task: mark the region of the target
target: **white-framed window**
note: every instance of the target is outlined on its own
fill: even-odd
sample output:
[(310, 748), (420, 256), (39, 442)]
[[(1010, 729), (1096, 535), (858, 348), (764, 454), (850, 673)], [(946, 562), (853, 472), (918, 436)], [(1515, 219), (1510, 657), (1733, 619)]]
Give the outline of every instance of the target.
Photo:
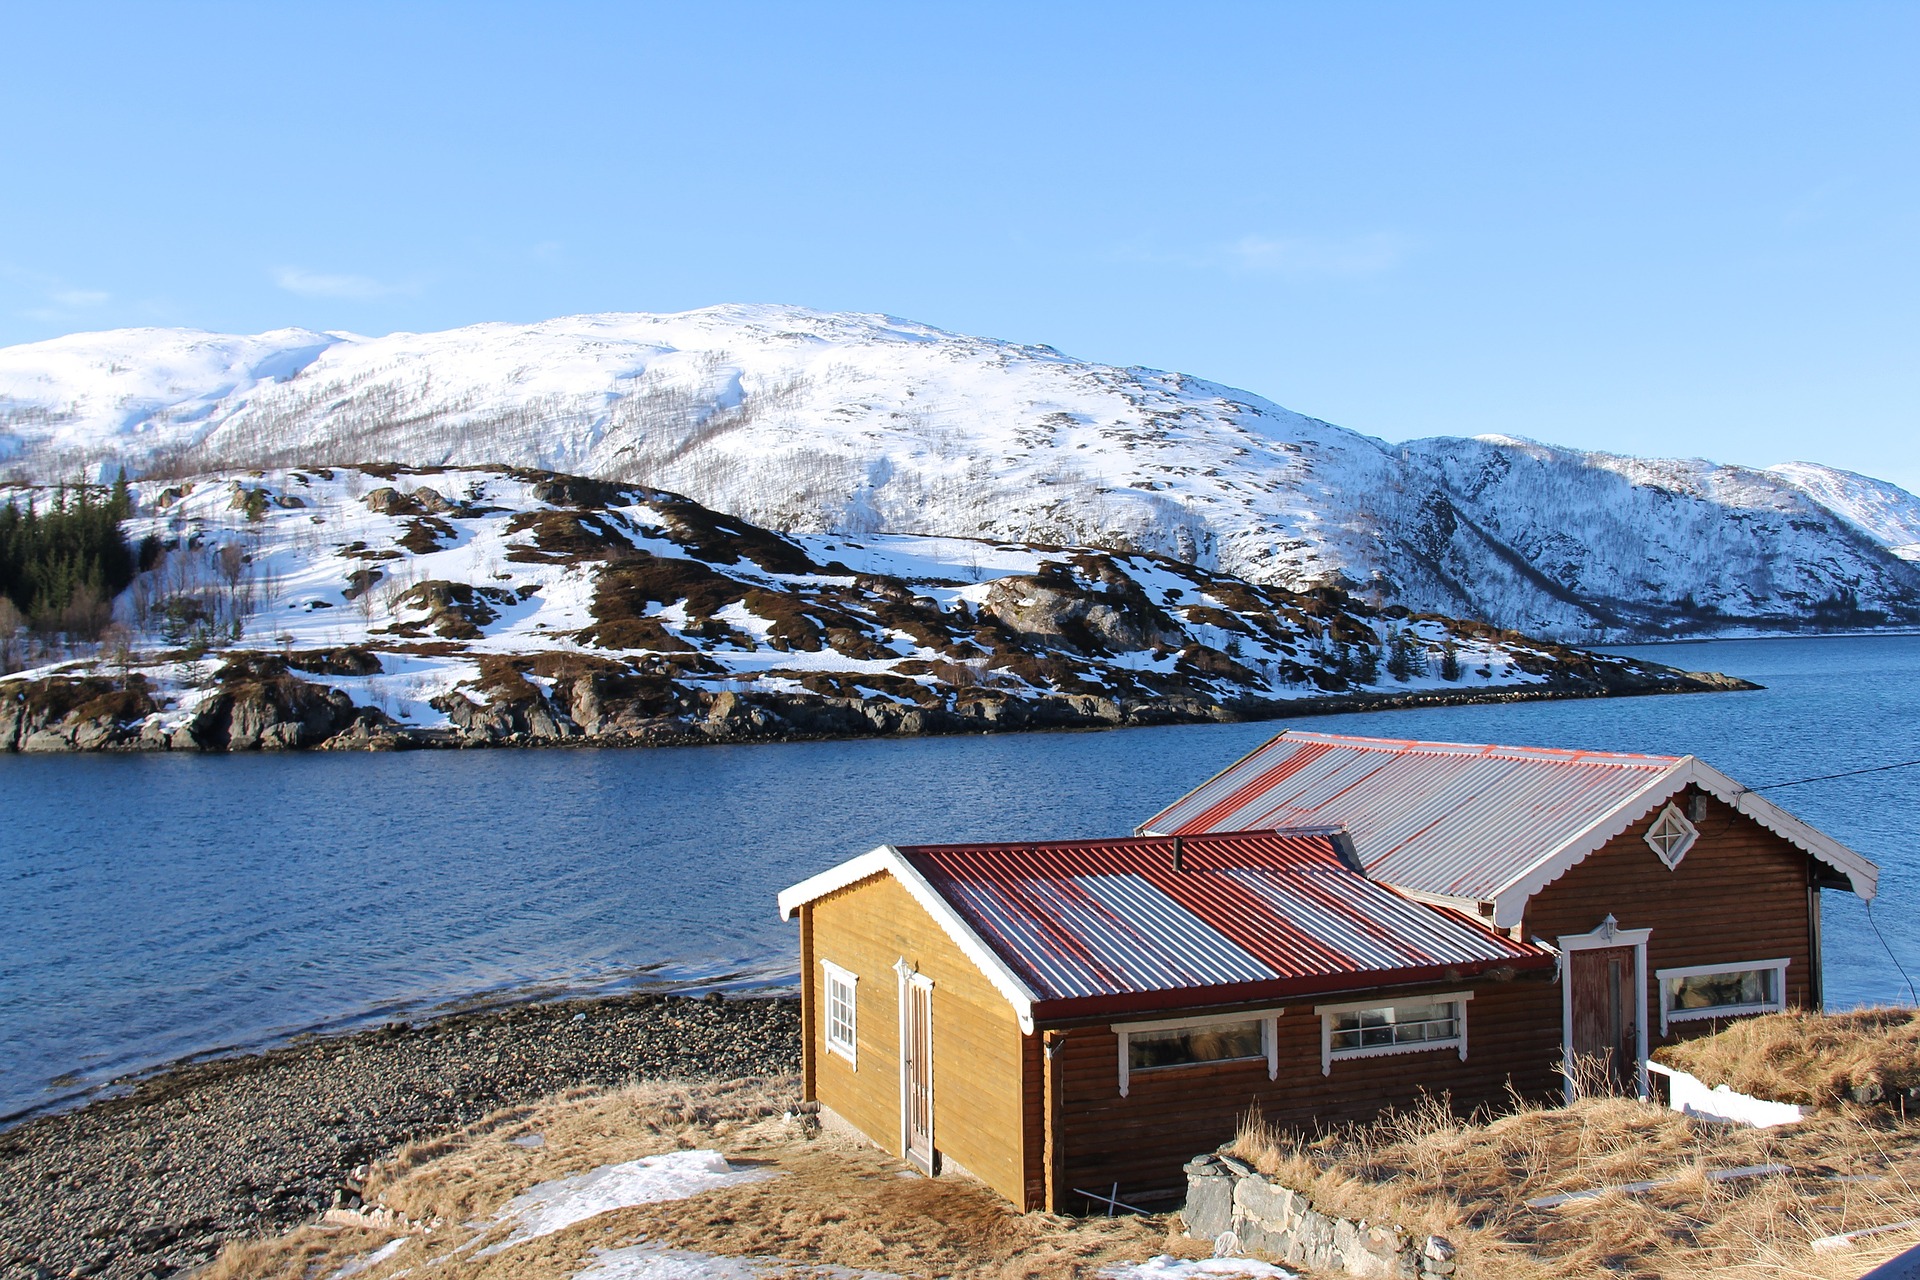
[(1785, 979), (1789, 958), (1656, 970), (1660, 1002), (1661, 1030), (1665, 1035), (1669, 1023), (1782, 1011), (1785, 1006)]
[(857, 1068), (857, 975), (830, 961), (822, 960), (823, 980), (823, 1012), (824, 1042), (827, 1051), (838, 1055)]
[(1672, 869), (1677, 867), (1684, 856), (1697, 840), (1698, 830), (1674, 805), (1668, 804), (1650, 827), (1643, 838), (1665, 865)]
[(1461, 1060), (1467, 1057), (1467, 1004), (1472, 998), (1473, 992), (1453, 992), (1388, 1000), (1373, 1000), (1315, 1006), (1322, 1023), (1322, 1073), (1330, 1074), (1333, 1061), (1449, 1048), (1456, 1049)]
[(1128, 1097), (1132, 1075), (1222, 1062), (1266, 1060), (1270, 1080), (1278, 1077), (1276, 1023), (1284, 1009), (1268, 1009), (1216, 1015), (1208, 1015), (1112, 1025), (1118, 1040), (1118, 1080), (1120, 1096)]

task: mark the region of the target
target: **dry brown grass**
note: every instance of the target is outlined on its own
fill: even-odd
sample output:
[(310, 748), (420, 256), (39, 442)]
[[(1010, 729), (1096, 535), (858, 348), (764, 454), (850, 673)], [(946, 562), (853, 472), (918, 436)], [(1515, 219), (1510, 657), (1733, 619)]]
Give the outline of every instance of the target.
[[(1756, 1130), (1704, 1123), (1632, 1099), (1602, 1097), (1557, 1109), (1517, 1103), (1509, 1115), (1462, 1119), (1437, 1099), (1374, 1124), (1309, 1138), (1288, 1137), (1254, 1121), (1244, 1126), (1234, 1153), (1306, 1193), (1322, 1210), (1447, 1235), (1461, 1250), (1462, 1274), (1505, 1280), (1614, 1274), (1648, 1277), (1853, 1277), (1920, 1240), (1920, 1230), (1889, 1234), (1841, 1252), (1816, 1254), (1809, 1246), (1814, 1238), (1920, 1217), (1920, 1127), (1878, 1110), (1855, 1108), (1825, 1112), (1791, 1129)], [(1670, 1180), (1672, 1184), (1644, 1194), (1614, 1192), (1547, 1210), (1528, 1209), (1527, 1199), (1633, 1182)], [(1712, 1182), (1709, 1171), (1776, 1163), (1792, 1167), (1789, 1175)]]
[(1836, 1014), (1789, 1012), (1733, 1021), (1713, 1035), (1664, 1047), (1655, 1054), (1657, 1060), (1695, 1075), (1710, 1086), (1724, 1084), (1737, 1091), (1778, 1101), (1827, 1106), (1851, 1096), (1875, 1100), (1920, 1086), (1920, 1009), (1875, 1008)]
[(377, 1231), (348, 1228), (325, 1232), (303, 1230), (276, 1237), (227, 1245), (211, 1263), (192, 1272), (193, 1280), (253, 1280), (257, 1277), (327, 1276), (352, 1259), (369, 1254), (391, 1238)]
[[(1203, 1257), (1205, 1250), (1171, 1236), (1166, 1218), (1073, 1219), (1017, 1212), (989, 1189), (963, 1178), (923, 1179), (881, 1152), (787, 1117), (799, 1093), (793, 1079), (756, 1079), (707, 1084), (645, 1083), (618, 1090), (579, 1089), (533, 1106), (505, 1109), (464, 1130), (402, 1148), (372, 1170), (366, 1196), (434, 1227), (353, 1280), (378, 1280), (432, 1262), (435, 1280), (563, 1280), (590, 1265), (593, 1250), (650, 1241), (681, 1249), (908, 1275), (1013, 1280), (1090, 1276), (1108, 1262), (1172, 1251)], [(758, 1163), (781, 1171), (777, 1178), (710, 1191), (687, 1199), (615, 1210), (484, 1258), (473, 1255), (506, 1234), (491, 1218), (502, 1205), (534, 1184), (668, 1151), (712, 1147), (737, 1163)], [(206, 1280), (258, 1280), (270, 1276), (322, 1280), (384, 1239), (363, 1231), (307, 1226), (274, 1240), (228, 1247)], [(513, 1142), (535, 1133), (544, 1140), (537, 1148)]]

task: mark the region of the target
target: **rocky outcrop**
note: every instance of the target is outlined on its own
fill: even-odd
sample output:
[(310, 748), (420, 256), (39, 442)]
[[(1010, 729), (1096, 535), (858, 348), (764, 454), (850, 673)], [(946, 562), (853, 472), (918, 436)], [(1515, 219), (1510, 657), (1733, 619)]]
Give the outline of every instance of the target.
[(346, 694), (296, 678), (283, 658), (241, 654), (221, 668), (210, 690), (185, 717), (167, 717), (139, 674), (119, 683), (104, 678), (55, 676), (35, 681), (0, 684), (0, 749), (28, 753), (74, 751), (151, 750), (231, 751), (300, 749), (319, 746), (339, 737), (390, 732), (390, 721), (376, 709), (356, 706)]
[(137, 744), (143, 720), (157, 708), (143, 677), (136, 674), (121, 682), (102, 677), (73, 678), (60, 676), (0, 685), (0, 749), (23, 752), (96, 751)]
[(276, 656), (236, 655), (218, 672), (216, 690), (199, 704), (191, 720), (175, 734), (170, 745), (217, 751), (280, 750), (317, 746), (361, 720), (368, 710), (357, 708), (346, 694), (293, 677), (285, 660)]
[(993, 582), (982, 610), (1020, 636), (1067, 647), (1081, 653), (1117, 653), (1180, 648), (1185, 638), (1171, 620), (1132, 579), (1111, 571), (1111, 562), (1098, 557), (1081, 557), (1073, 567), (1087, 571), (1085, 577), (1057, 571), (1009, 577)]
[(412, 636), (427, 633), (449, 639), (477, 639), (485, 634), (485, 627), (497, 619), (501, 610), (515, 602), (514, 593), (498, 588), (436, 580), (419, 583), (400, 593), (394, 602), (396, 610), (405, 612), (405, 620), (396, 622), (391, 629), (396, 634)]
[(1400, 1227), (1335, 1216), (1315, 1210), (1305, 1195), (1258, 1174), (1251, 1166), (1230, 1156), (1210, 1153), (1187, 1163), (1188, 1197), (1181, 1214), (1187, 1236), (1234, 1254), (1307, 1268), (1316, 1273), (1339, 1272), (1358, 1277), (1385, 1277), (1394, 1280), (1446, 1280), (1457, 1273), (1452, 1244), (1440, 1236), (1415, 1237)]

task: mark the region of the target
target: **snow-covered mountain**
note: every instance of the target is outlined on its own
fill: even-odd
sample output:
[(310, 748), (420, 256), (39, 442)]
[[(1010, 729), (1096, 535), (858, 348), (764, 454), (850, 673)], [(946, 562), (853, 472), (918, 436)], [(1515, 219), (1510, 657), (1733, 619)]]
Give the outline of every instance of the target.
[(289, 329), (247, 338), (162, 329), (87, 334), (0, 350), (0, 466), (39, 480), (126, 463), (136, 473), (380, 460), (419, 466), (504, 464), (552, 469), (666, 488), (759, 523), (794, 532), (897, 532), (1143, 549), (1294, 589), (1335, 582), (1374, 598), (1547, 634), (1580, 638), (1757, 625), (1920, 620), (1920, 568), (1906, 562), (1920, 538), (1920, 501), (1888, 484), (1802, 463), (1768, 470), (1585, 454), (1502, 437), (1390, 445), (1187, 375), (1093, 364), (1041, 347), (959, 335), (903, 320), (774, 306), (725, 306), (676, 315), (610, 314), (372, 338)]
[[(1549, 588), (1614, 625), (1675, 630), (1722, 627), (1775, 616), (1832, 625), (1860, 625), (1864, 610), (1910, 617), (1915, 600), (1909, 543), (1920, 541), (1920, 501), (1890, 484), (1807, 463), (1761, 470), (1694, 459), (1648, 459), (1566, 449), (1510, 437), (1489, 436), (1471, 439), (1434, 438), (1401, 445), (1409, 462), (1444, 485), (1457, 513), (1493, 546), (1509, 549)], [(1440, 555), (1464, 581), (1476, 568), (1454, 545)]]
[[(543, 472), (386, 468), (265, 471), (136, 485), (130, 529), (148, 566), (120, 598), (109, 643), (0, 679), (0, 751), (261, 748), (551, 741), (648, 743), (1231, 720), (1302, 710), (1495, 697), (1677, 691), (1739, 687), (1737, 682), (1539, 642), (1472, 623), (1413, 618), (1325, 592), (1297, 595), (1151, 555), (901, 535), (778, 535), (665, 492)], [(0, 503), (50, 497), (0, 486)]]

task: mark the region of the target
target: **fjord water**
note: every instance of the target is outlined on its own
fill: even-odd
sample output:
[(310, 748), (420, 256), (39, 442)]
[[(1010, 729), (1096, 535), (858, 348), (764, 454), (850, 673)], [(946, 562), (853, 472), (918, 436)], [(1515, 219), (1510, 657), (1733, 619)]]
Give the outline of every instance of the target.
[[(270, 1043), (293, 1034), (407, 1017), (454, 1002), (663, 985), (752, 987), (789, 981), (797, 963), (795, 928), (776, 919), (777, 890), (876, 843), (1121, 834), (1267, 737), (1289, 726), (1383, 736), (1697, 754), (1753, 786), (1920, 758), (1920, 637), (1838, 637), (1671, 645), (1631, 650), (1661, 663), (1738, 674), (1768, 686), (1763, 692), (1443, 708), (1233, 725), (1075, 733), (646, 750), (483, 751), (211, 757), (176, 755), (0, 757), (0, 1118), (74, 1097), (110, 1078), (187, 1056)], [(1908, 968), (1920, 961), (1919, 768), (1812, 783), (1767, 794), (1882, 864), (1884, 879), (1873, 919)], [(1824, 894), (1828, 1005), (1909, 999), (1857, 899)]]

